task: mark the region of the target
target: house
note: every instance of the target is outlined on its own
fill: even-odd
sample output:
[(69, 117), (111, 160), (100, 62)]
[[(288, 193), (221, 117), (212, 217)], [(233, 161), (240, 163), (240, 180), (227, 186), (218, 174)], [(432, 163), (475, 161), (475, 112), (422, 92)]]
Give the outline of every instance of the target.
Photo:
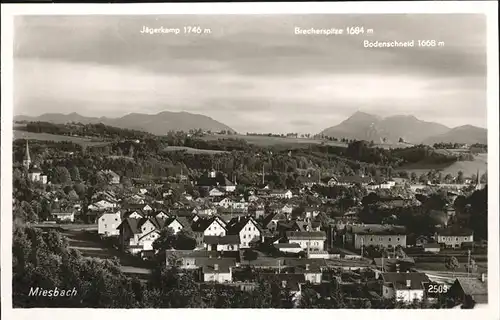
[(223, 236), (205, 236), (203, 241), (205, 248), (209, 251), (221, 251), (225, 252), (230, 251), (238, 251), (240, 248), (240, 239), (239, 235), (227, 235)]
[(66, 222), (74, 222), (75, 216), (75, 212), (72, 210), (68, 211), (55, 211), (51, 213), (52, 217), (57, 221)]
[(414, 268), (415, 264), (415, 260), (409, 256), (405, 258), (374, 258), (372, 263), (374, 267), (375, 275), (375, 279), (379, 279), (380, 275), (387, 272), (405, 272), (410, 271)]
[(346, 235), (345, 239), (347, 243), (351, 244), (354, 248), (359, 249), (363, 246), (382, 246), (386, 248), (392, 248), (398, 246), (406, 247), (406, 241), (407, 239), (406, 230), (403, 226), (385, 225), (378, 225), (372, 224), (370, 225), (354, 225), (346, 227)]
[(215, 187), (215, 188), (210, 189), (208, 193), (209, 196), (212, 197), (220, 197), (224, 195), (225, 193), (218, 188)]
[(216, 203), (218, 206), (226, 208), (230, 208), (232, 206), (233, 202), (233, 200), (231, 198), (227, 197), (223, 199)]
[(463, 244), (469, 243), (473, 242), (473, 233), (471, 230), (464, 228), (457, 228), (451, 227), (449, 228), (445, 228), (437, 231), (435, 236), (437, 243), (445, 247), (450, 248), (461, 248)]
[(478, 278), (474, 277), (457, 277), (455, 281), (449, 289), (448, 292), (448, 296), (456, 301), (461, 303), (465, 308), (471, 308), (478, 304), (488, 304), (488, 284), (487, 279), (484, 273)]
[(118, 226), (121, 224), (121, 214), (118, 210), (117, 212), (104, 213), (99, 217), (98, 222), (98, 234), (107, 237), (120, 235), (119, 234)]
[(320, 214), (320, 210), (319, 210), (316, 208), (310, 207), (308, 207), (304, 209), (305, 218), (311, 219), (316, 217)]
[(303, 250), (299, 243), (277, 243), (272, 245), (277, 249), (282, 252), (289, 253), (298, 253), (302, 251), (304, 251)]
[(293, 196), (292, 192), (289, 190), (273, 190), (270, 192), (270, 196), (274, 198), (283, 199), (291, 199)]
[(264, 228), (272, 232), (276, 231), (278, 227), (278, 222), (281, 221), (286, 221), (287, 219), (286, 215), (284, 213), (280, 213), (276, 212), (277, 213), (272, 213), (267, 216), (263, 219), (262, 224), (263, 228)]
[(212, 259), (205, 261), (204, 266), (201, 268), (202, 278), (204, 282), (208, 282), (225, 283), (232, 282), (232, 268), (235, 266), (231, 263), (228, 263), (221, 259)]
[(236, 184), (228, 180), (224, 174), (220, 172), (216, 172), (215, 170), (211, 170), (211, 171), (203, 175), (198, 181), (198, 186), (202, 189), (209, 190), (215, 187), (219, 188), (221, 191), (230, 193), (235, 191), (236, 187)]
[(286, 231), (286, 238), (288, 241), (288, 243), (298, 243), (303, 250), (318, 251), (323, 251), (325, 247), (326, 235), (325, 231), (312, 231), (308, 232), (294, 231)]
[(298, 266), (294, 267), (294, 273), (299, 274), (303, 274), (306, 282), (309, 282), (314, 284), (318, 284), (322, 282), (322, 272), (321, 268), (317, 265), (312, 265), (308, 263), (302, 266)]
[(285, 204), (284, 206), (279, 209), (279, 213), (280, 212), (284, 214), (289, 218), (294, 208), (295, 207), (290, 204)]
[(240, 241), (240, 248), (249, 248), (252, 244), (259, 243), (263, 241), (263, 231), (260, 225), (251, 217), (242, 218), (238, 217), (231, 220), (228, 224), (228, 233), (234, 235), (239, 235)]
[(248, 213), (251, 215), (258, 220), (261, 216), (262, 218), (265, 214), (265, 209), (264, 205), (256, 204), (254, 203), (250, 205), (249, 204)]
[(118, 226), (119, 232), (120, 232), (119, 237), (120, 244), (123, 250), (128, 251), (134, 254), (146, 250), (152, 250), (152, 244), (159, 236), (159, 231), (154, 222), (146, 218), (139, 219), (127, 218)]
[(287, 288), (292, 296), (292, 300), (295, 305), (299, 304), (301, 291), (302, 287), (306, 282), (305, 275), (300, 273), (261, 273), (260, 275), (262, 279), (272, 282), (276, 281), (282, 285), (280, 286), (284, 289)]
[(424, 252), (428, 252), (439, 253), (441, 249), (441, 248), (440, 244), (436, 243), (427, 243), (423, 245), (424, 251)]
[(396, 301), (410, 303), (416, 300), (422, 301), (425, 296), (425, 284), (431, 281), (425, 273), (415, 272), (387, 272), (382, 274), (382, 278), (383, 282), (382, 287), (382, 294), (385, 299), (396, 299)]
[(88, 209), (92, 211), (103, 211), (107, 210), (114, 209), (118, 206), (117, 205), (115, 202), (113, 202), (106, 200), (103, 199), (88, 206)]
[(429, 237), (422, 235), (421, 235), (416, 238), (415, 243), (416, 247), (422, 247), (426, 244), (430, 242), (430, 241)]
[(30, 181), (35, 182), (40, 182), (43, 184), (47, 184), (47, 177), (46, 175), (42, 175), (42, 171), (35, 165), (33, 165), (28, 171), (28, 177)]
[(356, 175), (355, 176), (333, 177), (328, 180), (328, 186), (344, 186), (348, 187), (353, 186), (358, 184), (366, 187), (367, 186), (374, 181), (369, 177), (368, 177)]
[(182, 269), (195, 269), (200, 267), (200, 260), (203, 261), (209, 259), (216, 258), (218, 253), (216, 252), (201, 250), (178, 250), (173, 249), (165, 251), (166, 261), (166, 266), (169, 267), (176, 266)]
[(191, 226), (192, 231), (194, 232), (197, 243), (198, 247), (199, 246), (203, 245), (204, 237), (207, 236), (225, 236), (227, 233), (226, 224), (221, 218), (216, 216), (217, 217), (205, 218), (200, 218), (193, 222)]
[(183, 222), (180, 218), (176, 217), (170, 217), (172, 218), (167, 218), (164, 220), (161, 218), (157, 220), (155, 219), (156, 221), (160, 221), (160, 224), (158, 229), (166, 228), (170, 228), (174, 231), (174, 235), (181, 231), (184, 227), (186, 227), (187, 222)]

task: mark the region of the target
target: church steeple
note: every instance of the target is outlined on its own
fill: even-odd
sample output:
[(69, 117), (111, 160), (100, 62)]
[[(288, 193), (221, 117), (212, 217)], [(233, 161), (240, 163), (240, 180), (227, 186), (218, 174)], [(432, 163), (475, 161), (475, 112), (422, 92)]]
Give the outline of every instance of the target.
[(31, 160), (30, 156), (28, 140), (26, 140), (26, 146), (25, 157), (23, 161), (23, 166), (27, 169), (29, 169), (31, 165)]

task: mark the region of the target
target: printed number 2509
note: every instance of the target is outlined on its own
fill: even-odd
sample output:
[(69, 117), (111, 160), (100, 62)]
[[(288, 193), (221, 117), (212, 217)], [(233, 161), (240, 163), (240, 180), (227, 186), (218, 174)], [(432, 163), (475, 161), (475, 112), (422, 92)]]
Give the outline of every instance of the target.
[(439, 293), (439, 294), (443, 293), (447, 293), (448, 289), (447, 287), (441, 284), (440, 285), (436, 284), (434, 285), (429, 285), (428, 288), (428, 293)]

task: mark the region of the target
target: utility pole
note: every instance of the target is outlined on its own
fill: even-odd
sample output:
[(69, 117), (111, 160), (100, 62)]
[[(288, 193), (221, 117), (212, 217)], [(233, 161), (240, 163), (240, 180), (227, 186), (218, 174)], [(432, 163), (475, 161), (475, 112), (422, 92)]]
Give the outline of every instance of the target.
[(361, 238), (361, 258), (363, 258), (363, 248), (364, 250), (363, 246), (364, 240), (363, 242), (364, 238), (362, 236)]
[(467, 273), (467, 278), (469, 278), (471, 265), (471, 251), (469, 248), (468, 253), (468, 258)]
[(264, 187), (265, 182), (265, 178), (264, 163), (262, 166), (262, 184)]

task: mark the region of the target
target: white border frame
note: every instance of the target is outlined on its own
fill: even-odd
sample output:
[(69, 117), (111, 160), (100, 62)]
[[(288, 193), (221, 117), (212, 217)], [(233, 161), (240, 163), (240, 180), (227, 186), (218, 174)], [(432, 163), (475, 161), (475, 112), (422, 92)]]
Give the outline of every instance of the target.
[[(323, 316), (327, 317), (334, 311), (334, 317), (369, 318), (398, 318), (405, 317), (409, 319), (435, 318), (442, 319), (449, 317), (456, 319), (500, 319), (498, 304), (493, 301), (500, 301), (499, 292), (499, 222), (498, 181), (494, 179), (499, 176), (499, 137), (498, 124), (499, 114), (498, 87), (498, 1), (466, 1), (416, 2), (308, 3), (215, 3), (181, 4), (1, 4), (1, 86), (2, 90), (1, 101), (2, 116), (1, 121), (1, 204), (2, 208), (1, 237), (1, 312), (2, 319), (29, 319), (33, 317), (40, 319), (89, 319), (107, 317), (135, 320), (139, 317), (163, 317), (167, 316), (180, 317), (208, 317), (204, 310), (196, 309), (18, 309), (12, 309), (12, 257), (11, 253), (12, 241), (12, 161), (11, 152), (12, 148), (13, 90), (13, 15), (81, 15), (88, 14), (99, 15), (110, 14), (115, 15), (182, 14), (311, 14), (318, 13), (327, 14), (440, 13), (477, 13), (487, 15), (487, 101), (489, 158), (488, 169), (489, 182), (489, 241), (488, 262), (489, 304), (485, 308), (470, 310), (380, 310), (369, 309), (351, 310), (347, 309), (327, 310), (252, 310), (253, 317), (281, 317), (286, 316), (290, 318)], [(215, 316), (219, 319), (232, 319), (236, 316), (250, 319), (250, 313), (233, 310), (210, 310), (209, 318)]]

